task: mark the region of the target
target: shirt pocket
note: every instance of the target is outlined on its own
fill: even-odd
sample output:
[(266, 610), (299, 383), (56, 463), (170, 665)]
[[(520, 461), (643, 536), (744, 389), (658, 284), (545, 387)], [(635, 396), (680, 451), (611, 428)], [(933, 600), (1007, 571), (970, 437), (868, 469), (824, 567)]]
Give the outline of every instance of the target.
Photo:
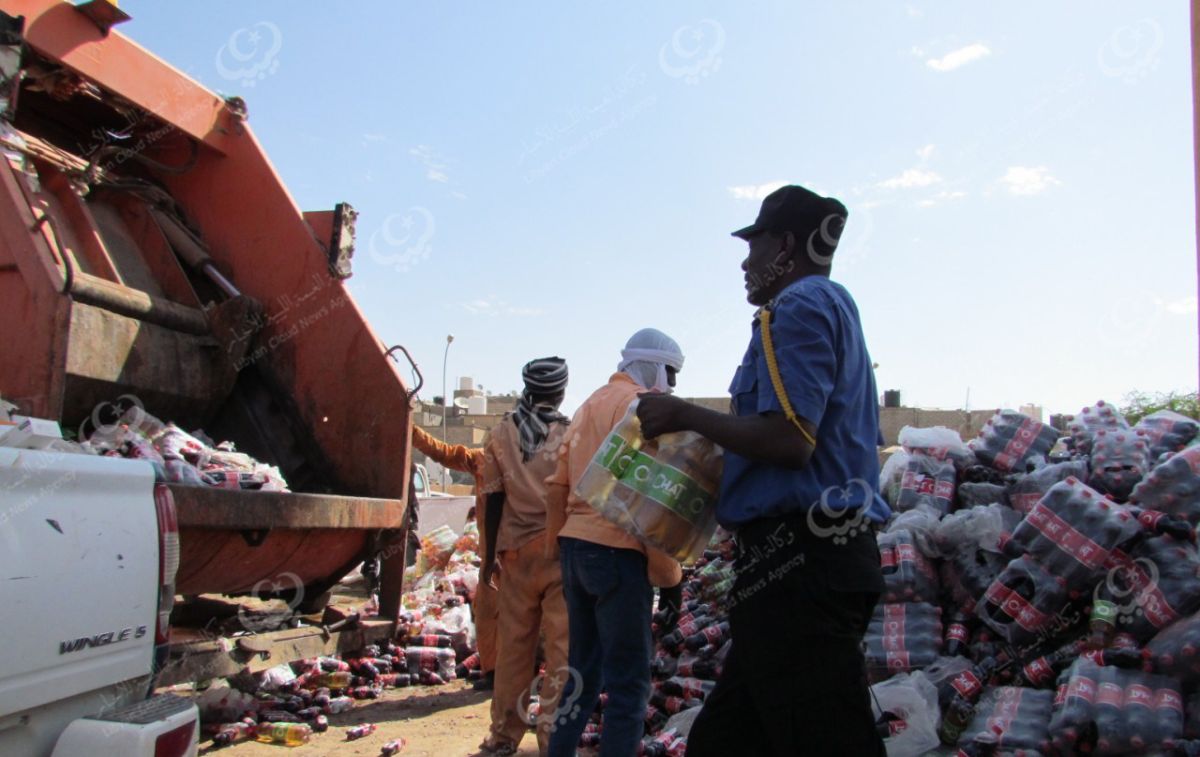
[(758, 385), (756, 365), (752, 361), (743, 363), (737, 370), (730, 386), (731, 401), (733, 412), (737, 415), (745, 415), (757, 413), (757, 393)]

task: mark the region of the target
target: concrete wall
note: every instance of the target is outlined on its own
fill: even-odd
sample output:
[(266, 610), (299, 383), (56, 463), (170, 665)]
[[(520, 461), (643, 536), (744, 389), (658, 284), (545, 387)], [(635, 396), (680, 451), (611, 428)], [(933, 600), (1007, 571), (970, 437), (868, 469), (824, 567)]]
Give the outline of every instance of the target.
[[(880, 408), (880, 424), (886, 447), (897, 444), (900, 430), (906, 425), (918, 427), (945, 426), (958, 432), (965, 442), (978, 435), (986, 422), (994, 415), (995, 409), (970, 411), (956, 410), (934, 410), (900, 407), (902, 408)], [(688, 401), (718, 412), (729, 412), (729, 399), (725, 397), (710, 398), (684, 398)]]

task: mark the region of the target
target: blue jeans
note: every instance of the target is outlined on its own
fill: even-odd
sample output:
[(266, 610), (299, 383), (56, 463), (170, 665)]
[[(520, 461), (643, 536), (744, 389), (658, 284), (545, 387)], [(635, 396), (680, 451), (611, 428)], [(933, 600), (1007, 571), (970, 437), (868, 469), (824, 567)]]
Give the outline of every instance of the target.
[(641, 551), (613, 548), (586, 541), (563, 537), (559, 539), (564, 590), (569, 619), (569, 664), (572, 672), (564, 689), (550, 741), (549, 757), (572, 757), (590, 714), (594, 711), (602, 688), (609, 695), (603, 715), (600, 757), (633, 757), (644, 734), (645, 713), (650, 693), (650, 664), (653, 652), (651, 629), (652, 589), (647, 578), (646, 557)]

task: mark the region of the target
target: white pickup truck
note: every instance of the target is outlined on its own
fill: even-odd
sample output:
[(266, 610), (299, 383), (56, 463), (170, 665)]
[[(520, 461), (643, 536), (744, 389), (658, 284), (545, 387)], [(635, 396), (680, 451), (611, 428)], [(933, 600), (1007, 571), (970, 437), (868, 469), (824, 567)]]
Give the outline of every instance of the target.
[(165, 486), (157, 485), (149, 463), (56, 451), (6, 447), (7, 429), (0, 424), (0, 657), (0, 755), (7, 757), (85, 755), (176, 757), (196, 754), (199, 730), (197, 709), (192, 701), (169, 695), (151, 696), (155, 668), (164, 661), (178, 556), (178, 536), (173, 499)]

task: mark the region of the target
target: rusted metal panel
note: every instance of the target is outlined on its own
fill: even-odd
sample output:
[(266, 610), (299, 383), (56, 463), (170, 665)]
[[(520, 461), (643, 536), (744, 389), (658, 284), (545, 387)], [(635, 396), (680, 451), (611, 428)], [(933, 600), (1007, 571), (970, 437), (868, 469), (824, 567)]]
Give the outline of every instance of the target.
[(41, 54), (58, 61), (107, 89), (136, 104), (217, 151), (222, 151), (226, 134), (237, 127), (223, 100), (118, 32), (103, 33), (92, 21), (62, 0), (5, 0), (0, 5), (8, 14), (27, 16), (25, 35), (27, 43)]
[(95, 405), (116, 400), (123, 393), (135, 394), (146, 408), (165, 418), (194, 422), (207, 416), (232, 386), (233, 371), (220, 371), (215, 364), (221, 356), (218, 342), (209, 336), (196, 336), (121, 315), (77, 301), (70, 309), (70, 336), (64, 369), (68, 393), (61, 416), (52, 416), (68, 423), (76, 423), (87, 417)]
[(171, 485), (181, 526), (212, 528), (247, 529), (277, 528), (284, 529), (384, 529), (398, 526), (404, 513), (404, 501), (331, 495), (229, 490), (178, 485)]
[(319, 586), (322, 591), (342, 578), (364, 557), (372, 532), (363, 529), (275, 528), (205, 528), (180, 525), (180, 566), (176, 579), (176, 592), (187, 595), (209, 593), (266, 595), (306, 586)]
[(162, 298), (149, 295), (143, 291), (123, 286), (83, 273), (76, 273), (70, 292), (78, 301), (145, 322), (162, 326), (191, 335), (207, 335), (209, 331), (207, 320), (200, 309), (178, 304)]
[(286, 661), (309, 658), (321, 655), (342, 654), (357, 651), (370, 644), (390, 639), (394, 632), (394, 624), (384, 620), (363, 620), (354, 627), (326, 634), (316, 626), (255, 634), (255, 641), (266, 648), (265, 654), (246, 651), (219, 639), (204, 639), (197, 641), (171, 641), (169, 660), (156, 682), (159, 687), (186, 682), (233, 676), (244, 670), (259, 672)]
[[(332, 470), (343, 494), (402, 499), (407, 489), (410, 454), (410, 409), (402, 377), (342, 282), (330, 276), (328, 252), (320, 245), (247, 127), (243, 134), (230, 140), (225, 160), (202, 155), (188, 175), (163, 177), (170, 191), (186, 209), (219, 266), (241, 290), (264, 304), (267, 321), (246, 361), (266, 364), (296, 407)], [(228, 191), (233, 186), (255, 186), (251, 194)]]

